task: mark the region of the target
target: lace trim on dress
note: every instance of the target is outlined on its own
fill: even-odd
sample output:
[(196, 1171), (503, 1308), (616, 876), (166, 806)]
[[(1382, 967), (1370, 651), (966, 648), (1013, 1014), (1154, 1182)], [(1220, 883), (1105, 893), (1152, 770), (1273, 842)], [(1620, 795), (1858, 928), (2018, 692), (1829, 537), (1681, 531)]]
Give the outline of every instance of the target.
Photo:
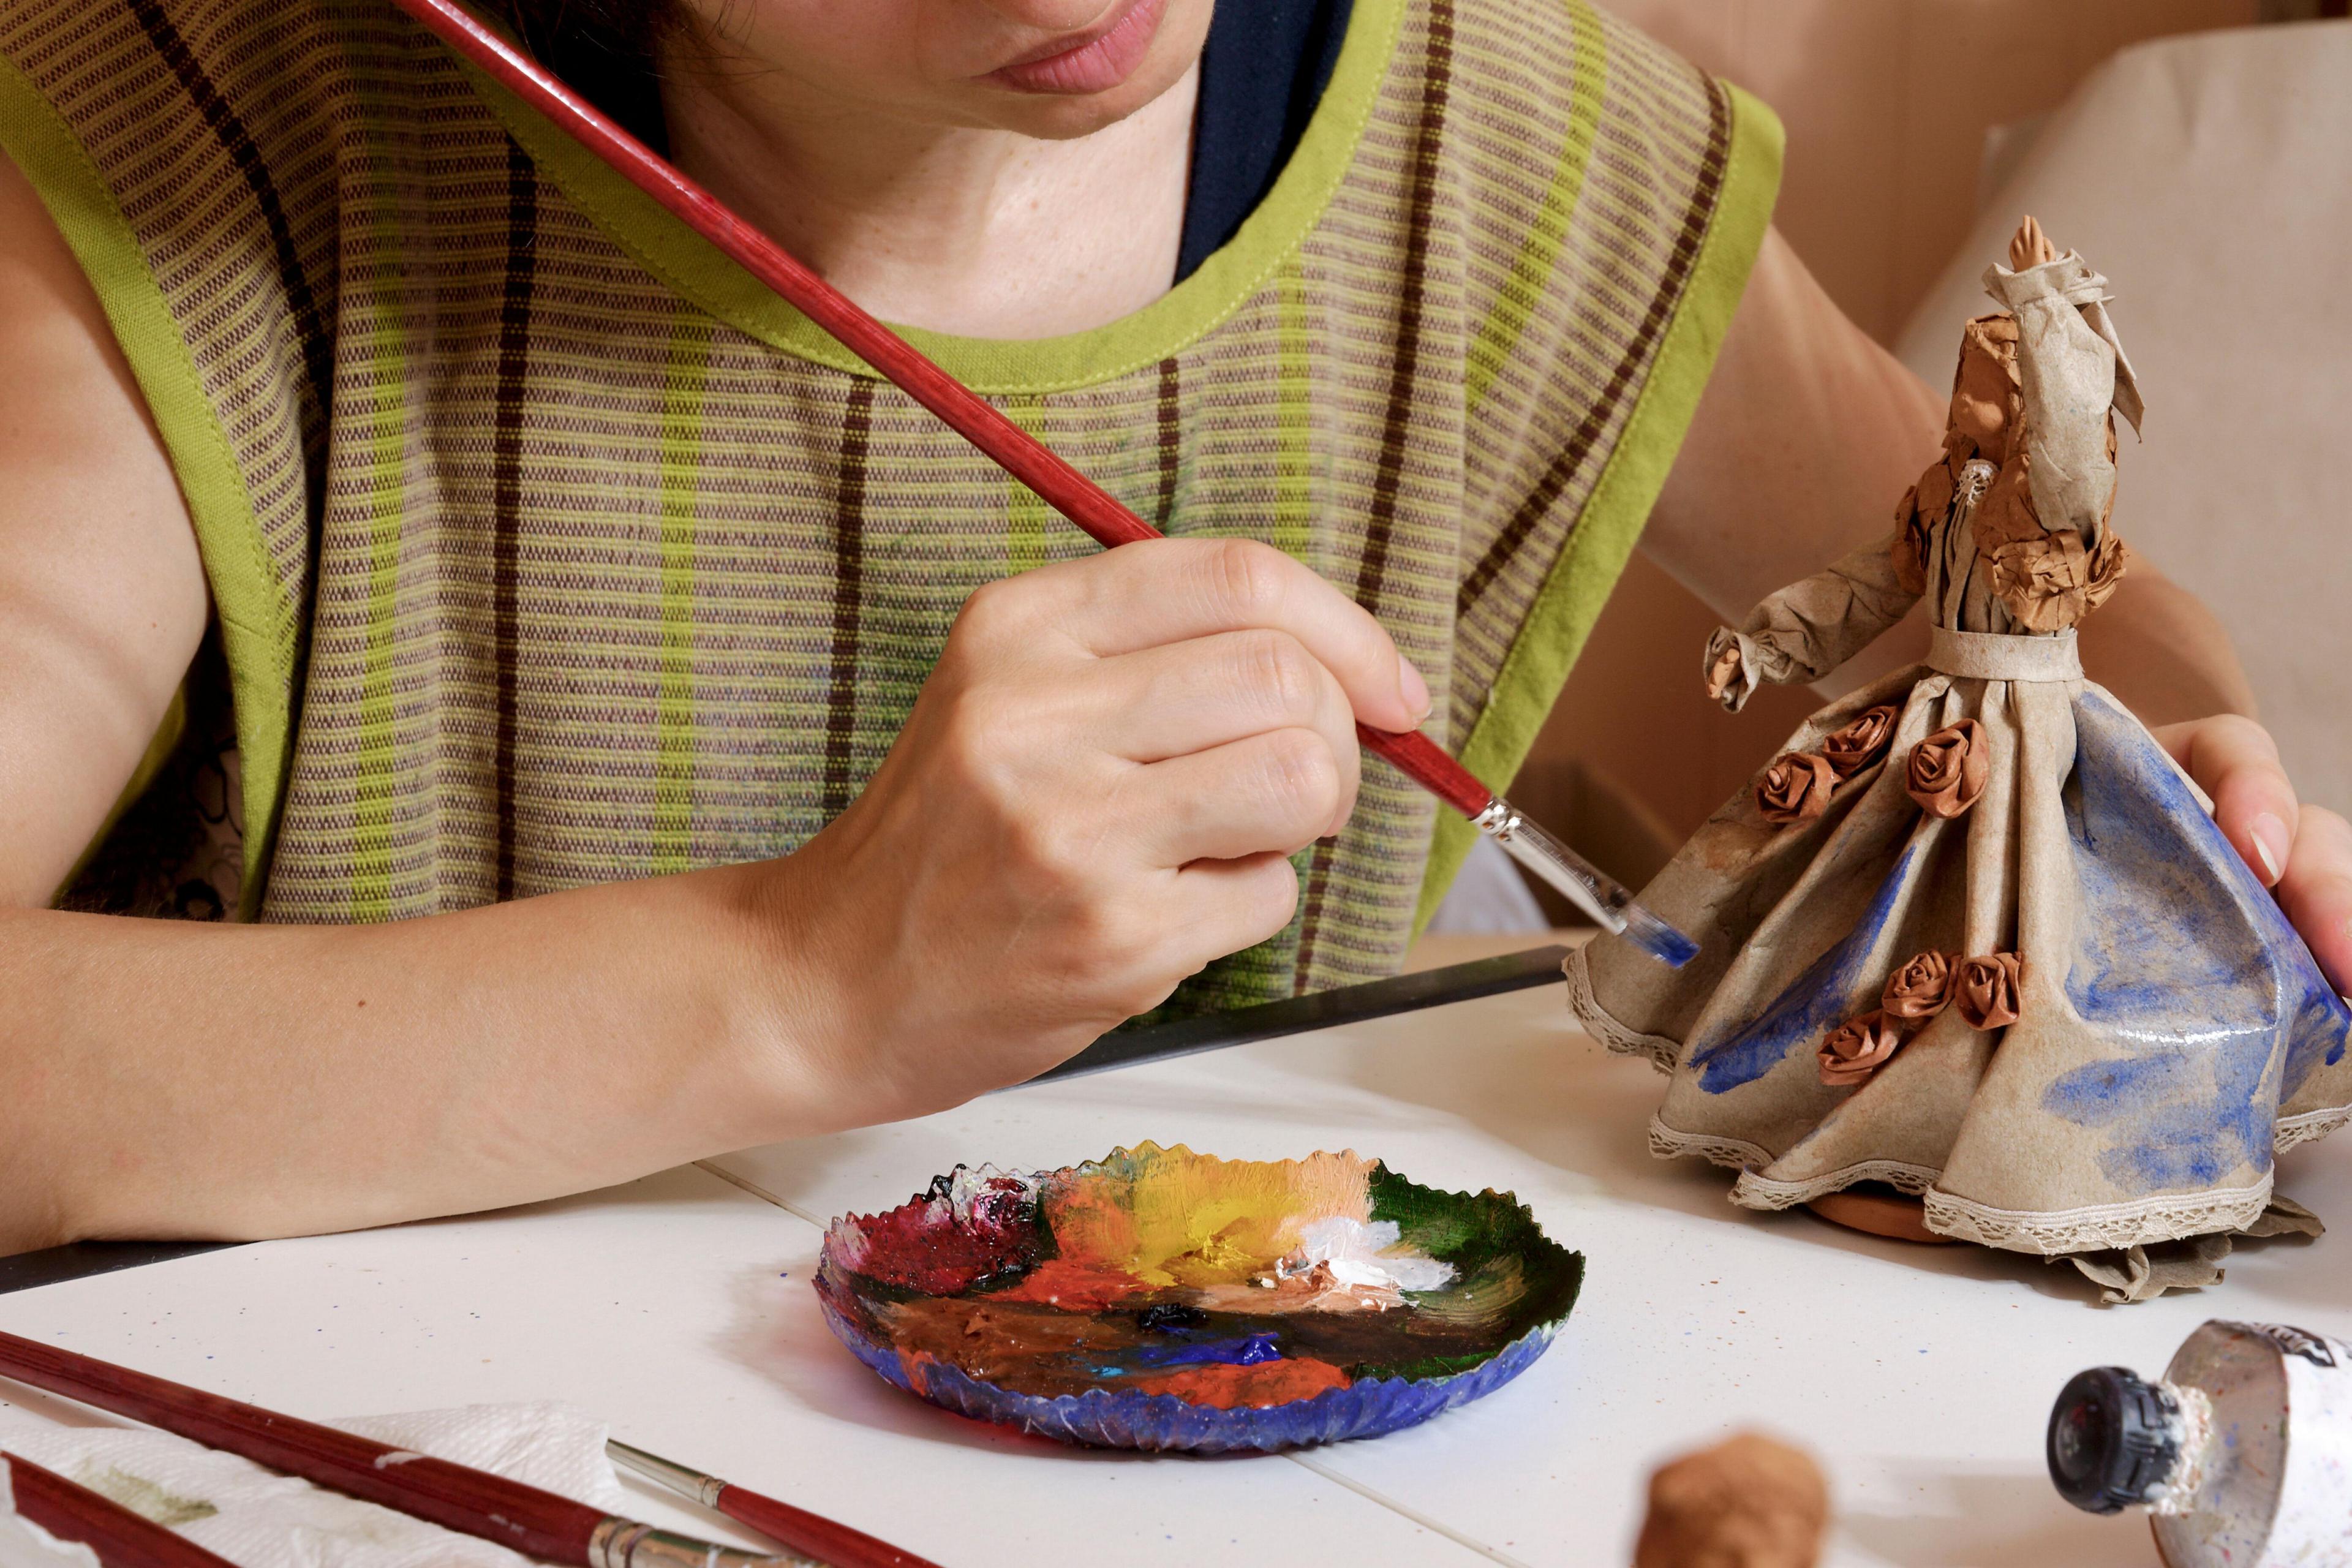
[(1717, 1165), (1746, 1171), (1769, 1165), (1772, 1156), (1760, 1146), (1744, 1141), (1722, 1136), (1688, 1133), (1666, 1126), (1658, 1115), (1654, 1115), (1647, 1131), (1650, 1152), (1659, 1158), (1702, 1157)]
[(1585, 1031), (1615, 1053), (1645, 1058), (1662, 1073), (1673, 1074), (1681, 1055), (1681, 1044), (1664, 1037), (1643, 1033), (1621, 1023), (1599, 1003), (1592, 991), (1583, 946), (1573, 949), (1562, 966), (1568, 981), (1570, 1007)]
[(1800, 1181), (1773, 1180), (1751, 1171), (1742, 1173), (1731, 1193), (1732, 1201), (1742, 1207), (1764, 1211), (1775, 1211), (1801, 1205), (1864, 1182), (1880, 1182), (1914, 1195), (1924, 1194), (1941, 1174), (1939, 1170), (1898, 1161), (1876, 1160), (1864, 1162), (1829, 1173)]
[(1925, 1221), (1929, 1230), (1987, 1246), (2050, 1256), (2121, 1248), (2207, 1234), (2243, 1230), (2264, 1213), (2273, 1183), (2268, 1175), (2252, 1186), (2184, 1194), (2164, 1194), (2130, 1202), (2053, 1212), (2014, 1211), (1990, 1206), (1932, 1189), (1924, 1194)]
[(2304, 1143), (2326, 1138), (2352, 1121), (2352, 1105), (2302, 1113), (2277, 1121), (2274, 1129), (2273, 1152), (2282, 1152)]

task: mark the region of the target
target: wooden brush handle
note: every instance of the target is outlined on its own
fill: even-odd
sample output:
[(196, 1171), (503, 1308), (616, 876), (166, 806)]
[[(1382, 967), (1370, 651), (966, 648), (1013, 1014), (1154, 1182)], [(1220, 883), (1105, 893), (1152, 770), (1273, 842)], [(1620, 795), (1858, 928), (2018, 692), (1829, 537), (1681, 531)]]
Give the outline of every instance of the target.
[(0, 1332), (0, 1374), (127, 1416), (340, 1491), (541, 1559), (587, 1567), (592, 1539), (606, 1516), (594, 1509), (530, 1486), (447, 1461), (402, 1453), (387, 1445), (226, 1398), (15, 1335)]
[[(1103, 545), (1108, 547), (1162, 537), (1157, 530), (726, 206), (722, 202), (610, 120), (453, 0), (394, 0), (395, 5), (572, 135), (598, 157), (698, 233)], [(1418, 732), (1382, 731), (1359, 723), (1360, 742), (1465, 815), (1475, 817), (1495, 799), (1494, 794), (1456, 760)]]
[(106, 1498), (14, 1454), (0, 1453), (9, 1473), (16, 1513), (58, 1539), (88, 1546), (105, 1568), (235, 1568), (234, 1564)]
[(815, 1558), (833, 1568), (938, 1568), (934, 1563), (857, 1531), (746, 1489), (730, 1483), (722, 1488), (713, 1504), (719, 1511), (786, 1547)]

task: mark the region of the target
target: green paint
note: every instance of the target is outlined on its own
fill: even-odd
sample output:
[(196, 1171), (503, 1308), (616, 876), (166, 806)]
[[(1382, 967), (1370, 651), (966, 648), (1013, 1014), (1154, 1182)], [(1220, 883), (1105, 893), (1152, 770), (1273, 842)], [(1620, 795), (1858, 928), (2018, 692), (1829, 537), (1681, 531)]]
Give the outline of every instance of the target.
[(660, 609), (661, 658), (656, 727), (656, 767), (651, 869), (657, 876), (688, 869), (697, 740), (694, 720), (694, 583), (699, 455), (702, 449), (702, 412), (715, 323), (706, 313), (681, 300), (664, 385), (660, 463), (661, 557)]
[(1534, 310), (1538, 308), (1562, 251), (1584, 182), (1600, 119), (1607, 68), (1605, 41), (1599, 19), (1585, 0), (1569, 0), (1575, 47), (1571, 66), (1569, 122), (1549, 186), (1495, 305), (1465, 353), (1465, 406), (1474, 416), (1484, 403), (1496, 375), (1510, 360)]
[(179, 1496), (152, 1481), (110, 1466), (100, 1470), (94, 1463), (83, 1465), (75, 1478), (79, 1484), (140, 1516), (164, 1528), (175, 1529), (215, 1516), (219, 1510), (210, 1501)]

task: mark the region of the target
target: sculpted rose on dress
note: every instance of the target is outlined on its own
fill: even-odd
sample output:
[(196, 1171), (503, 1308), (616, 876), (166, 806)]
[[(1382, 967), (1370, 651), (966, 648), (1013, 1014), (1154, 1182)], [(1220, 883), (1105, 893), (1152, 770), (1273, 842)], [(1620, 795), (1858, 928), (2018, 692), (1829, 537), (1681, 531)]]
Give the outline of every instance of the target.
[(1822, 741), (1821, 753), (1841, 780), (1853, 776), (1878, 760), (1890, 745), (1900, 712), (1894, 705), (1878, 705), (1868, 710)]
[(1970, 810), (1983, 792), (1990, 774), (1990, 751), (1982, 726), (1973, 719), (1964, 720), (1924, 738), (1912, 749), (1907, 764), (1906, 792), (1924, 812), (1937, 818), (1953, 819)]
[(2022, 959), (2015, 952), (1969, 957), (1962, 965), (1953, 992), (1960, 1015), (1971, 1026), (1979, 1029), (2001, 1028), (2016, 1022), (2021, 1016)]
[(1882, 1009), (1890, 1016), (1914, 1025), (1940, 1014), (1951, 1001), (1957, 972), (1955, 956), (1933, 949), (1916, 954), (1890, 976), (1882, 994)]
[(1837, 782), (1836, 771), (1823, 756), (1793, 752), (1780, 758), (1759, 778), (1755, 792), (1758, 806), (1767, 820), (1780, 826), (1811, 821), (1823, 815)]
[(1818, 1053), (1820, 1079), (1823, 1085), (1835, 1087), (1856, 1086), (1867, 1080), (1900, 1047), (1904, 1038), (1896, 1023), (1882, 1011), (1874, 1011), (1838, 1026), (1825, 1037)]

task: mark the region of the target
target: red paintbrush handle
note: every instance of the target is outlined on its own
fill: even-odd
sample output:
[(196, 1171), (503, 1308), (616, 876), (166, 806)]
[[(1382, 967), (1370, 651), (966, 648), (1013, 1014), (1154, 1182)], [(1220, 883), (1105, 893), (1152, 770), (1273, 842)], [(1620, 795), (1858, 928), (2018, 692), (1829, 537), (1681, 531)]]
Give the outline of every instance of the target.
[(721, 1512), (783, 1545), (817, 1559), (833, 1568), (937, 1568), (936, 1564), (853, 1529), (736, 1485), (727, 1484), (720, 1489), (713, 1505)]
[(1157, 531), (733, 212), (716, 197), (594, 108), (453, 0), (394, 0), (403, 10), (557, 123), (593, 152), (1106, 546), (1160, 537)]
[[(541, 112), (949, 426), (1103, 545), (1113, 546), (1161, 537), (1158, 531), (734, 213), (715, 196), (625, 131), (453, 0), (394, 0), (394, 4)], [(1475, 816), (1495, 799), (1493, 794), (1447, 752), (1417, 733), (1397, 734), (1358, 726), (1364, 744), (1465, 815)]]
[(235, 1568), (222, 1558), (100, 1495), (15, 1455), (0, 1454), (9, 1474), (16, 1513), (58, 1539), (89, 1546), (104, 1568)]
[(0, 1332), (0, 1373), (251, 1459), (259, 1464), (541, 1559), (587, 1567), (592, 1540), (607, 1517), (594, 1509), (515, 1481), (443, 1460), (404, 1454), (384, 1444), (226, 1398), (15, 1335)]

